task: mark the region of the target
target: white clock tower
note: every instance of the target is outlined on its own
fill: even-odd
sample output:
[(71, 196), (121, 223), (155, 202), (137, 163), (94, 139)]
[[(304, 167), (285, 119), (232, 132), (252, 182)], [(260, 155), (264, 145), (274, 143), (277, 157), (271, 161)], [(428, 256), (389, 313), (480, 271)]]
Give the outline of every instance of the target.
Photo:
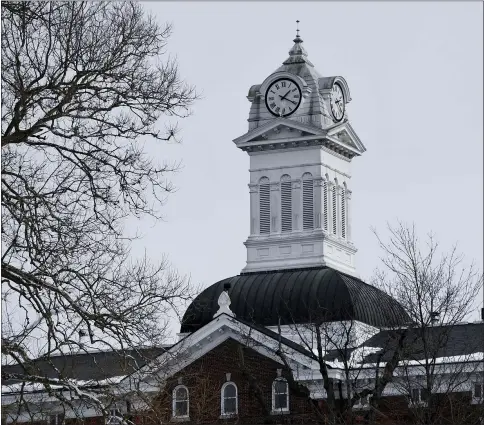
[(348, 121), (346, 106), (351, 100), (348, 85), (343, 77), (322, 77), (309, 60), (299, 33), (294, 40), (294, 44), (282, 66), (264, 80), (262, 84), (251, 86), (247, 99), (251, 102), (248, 132), (234, 140), (236, 146), (250, 155), (250, 234), (245, 244), (247, 248), (247, 264), (242, 272), (253, 272), (327, 266), (355, 276), (355, 249), (351, 237), (351, 160), (366, 150)]

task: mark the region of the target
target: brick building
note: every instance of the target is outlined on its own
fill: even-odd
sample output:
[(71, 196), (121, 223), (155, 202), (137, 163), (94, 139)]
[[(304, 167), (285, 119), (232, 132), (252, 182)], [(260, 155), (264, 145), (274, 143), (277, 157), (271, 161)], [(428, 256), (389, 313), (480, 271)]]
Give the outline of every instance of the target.
[[(87, 424), (144, 423), (229, 423), (246, 424), (281, 423), (293, 424), (332, 423), (451, 423), (481, 424), (483, 419), (484, 322), (458, 324), (450, 327), (435, 320), (424, 329), (416, 327), (405, 309), (386, 293), (362, 281), (355, 268), (356, 249), (351, 238), (351, 161), (367, 150), (348, 121), (346, 107), (351, 99), (348, 83), (341, 76), (321, 77), (309, 59), (298, 34), (287, 58), (277, 70), (249, 90), (250, 111), (248, 132), (234, 140), (236, 146), (250, 156), (250, 234), (246, 242), (248, 263), (241, 273), (216, 283), (201, 292), (185, 312), (177, 344), (132, 353), (132, 363), (118, 364), (115, 353), (102, 352), (58, 357), (56, 365), (37, 363), (38, 370), (54, 378), (63, 373), (79, 383), (79, 391), (97, 390), (98, 397), (110, 397), (107, 413), (76, 402), (76, 394), (65, 394), (74, 405), (66, 411), (51, 397), (33, 386), (26, 388), (19, 377), (23, 371), (18, 366), (4, 367), (2, 372), (17, 376), (2, 383), (3, 422), (72, 423), (82, 421)], [(29, 414), (17, 407), (20, 392), (32, 409)], [(392, 373), (380, 394), (378, 388), (390, 367)]]

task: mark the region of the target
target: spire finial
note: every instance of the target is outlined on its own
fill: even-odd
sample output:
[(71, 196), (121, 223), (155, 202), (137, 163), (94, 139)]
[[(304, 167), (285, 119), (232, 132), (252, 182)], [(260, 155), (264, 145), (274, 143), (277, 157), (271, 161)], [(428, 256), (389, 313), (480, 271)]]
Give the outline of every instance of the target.
[(299, 22), (301, 21), (297, 20), (296, 19), (297, 29), (297, 33), (296, 37), (299, 38)]

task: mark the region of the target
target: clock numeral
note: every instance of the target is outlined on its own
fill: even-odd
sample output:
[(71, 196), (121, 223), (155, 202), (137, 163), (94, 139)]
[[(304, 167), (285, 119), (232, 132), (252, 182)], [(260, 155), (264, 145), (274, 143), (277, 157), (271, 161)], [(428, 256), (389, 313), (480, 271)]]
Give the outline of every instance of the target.
[(271, 90), (269, 91), (274, 94), (275, 94), (275, 92)]
[(281, 82), (281, 86), (284, 87), (286, 87), (286, 82)]
[(271, 100), (274, 100), (274, 97), (270, 97), (267, 99)]
[(288, 89), (289, 88), (290, 88), (292, 83), (289, 83)]
[(293, 90), (292, 88), (292, 92), (296, 91), (297, 89), (298, 88), (294, 88)]
[(278, 84), (275, 84), (276, 89), (279, 90), (279, 88), (280, 88)]
[(289, 110), (291, 113), (292, 109), (289, 105)]
[(277, 112), (281, 111), (280, 110), (280, 107), (276, 107), (275, 110)]
[(275, 108), (276, 106), (276, 105), (274, 102), (270, 104), (271, 109), (272, 108)]
[(285, 108), (282, 109), (282, 114), (286, 113), (285, 112)]
[(299, 98), (299, 94), (295, 94), (297, 95), (294, 95), (294, 98), (298, 99)]

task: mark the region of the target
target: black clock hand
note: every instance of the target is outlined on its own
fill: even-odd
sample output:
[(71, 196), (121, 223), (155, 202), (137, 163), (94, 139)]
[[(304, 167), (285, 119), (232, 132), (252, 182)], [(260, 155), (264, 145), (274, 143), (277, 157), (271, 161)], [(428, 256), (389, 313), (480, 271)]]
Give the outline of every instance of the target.
[(281, 96), (281, 100), (285, 100), (286, 96), (291, 92), (291, 90), (287, 90), (289, 91), (282, 97)]

